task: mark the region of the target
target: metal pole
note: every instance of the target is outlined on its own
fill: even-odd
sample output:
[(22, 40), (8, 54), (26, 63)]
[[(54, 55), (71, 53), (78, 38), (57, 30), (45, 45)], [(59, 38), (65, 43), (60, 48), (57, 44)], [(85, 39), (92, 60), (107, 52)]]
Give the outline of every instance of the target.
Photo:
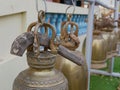
[(90, 88), (90, 76), (91, 62), (92, 48), (92, 44), (93, 30), (93, 25), (94, 15), (94, 11), (95, 1), (91, 2), (90, 3), (89, 11), (88, 18), (88, 24), (87, 31), (86, 44), (86, 57), (88, 68), (88, 89), (87, 90), (91, 89)]
[(88, 0), (88, 2), (92, 2), (95, 1), (95, 3), (104, 7), (108, 9), (115, 10), (113, 7), (111, 7), (104, 3), (99, 0)]
[[(114, 19), (114, 20), (118, 20), (119, 16), (119, 0), (115, 0), (115, 3), (114, 7), (115, 5), (114, 9), (115, 7)], [(114, 30), (117, 32), (118, 30), (118, 22), (114, 22), (114, 25), (117, 26)]]
[(91, 69), (91, 73), (103, 75), (116, 77), (120, 77), (120, 73), (114, 73), (116, 72), (111, 73), (101, 70), (99, 70)]
[[(115, 0), (115, 6), (114, 4), (115, 11), (114, 16), (114, 20), (118, 20), (118, 16), (119, 12), (118, 14), (119, 10), (119, 0)], [(115, 57), (112, 57), (110, 61), (108, 62), (110, 62), (109, 65), (109, 73), (112, 73), (114, 68), (114, 61)], [(116, 31), (117, 33), (118, 29), (118, 23), (116, 22), (114, 22), (114, 25), (117, 27), (113, 29)]]
[(108, 71), (109, 73), (113, 73), (114, 65), (114, 57), (112, 57), (109, 61), (109, 67), (108, 65), (109, 70)]

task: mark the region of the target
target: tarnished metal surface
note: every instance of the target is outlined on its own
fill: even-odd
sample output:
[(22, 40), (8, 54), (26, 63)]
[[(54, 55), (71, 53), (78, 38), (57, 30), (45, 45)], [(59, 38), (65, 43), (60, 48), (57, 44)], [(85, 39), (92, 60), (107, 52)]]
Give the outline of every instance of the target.
[(56, 56), (48, 52), (40, 53), (40, 54), (37, 58), (36, 55), (32, 52), (28, 52), (27, 55), (27, 59), (28, 63), (30, 66), (31, 67), (21, 72), (16, 78), (13, 85), (13, 90), (68, 90), (68, 85), (66, 84), (68, 84), (67, 80), (62, 73), (52, 67), (54, 67), (55, 60), (56, 58)]
[[(79, 29), (77, 24), (76, 23), (71, 21), (70, 18), (71, 20), (71, 15), (67, 14), (68, 15), (67, 18), (68, 16), (68, 21), (62, 22), (61, 29), (60, 43), (60, 45), (62, 45), (71, 50), (74, 50), (79, 47), (80, 42), (78, 37), (78, 33)], [(71, 26), (70, 33), (68, 33), (68, 25), (70, 25)], [(74, 29), (75, 27), (75, 31)]]
[[(23, 52), (18, 53), (14, 52), (13, 53), (19, 56), (23, 54), (26, 49), (27, 49), (27, 61), (30, 68), (27, 69), (21, 72), (17, 77), (14, 82), (13, 86), (13, 90), (86, 90), (87, 86), (87, 67), (86, 62), (82, 54), (79, 52), (74, 51), (72, 52), (63, 46), (59, 46), (60, 44), (57, 47), (59, 48), (57, 50), (56, 46), (55, 42), (54, 44), (55, 36), (55, 31), (53, 27), (49, 24), (48, 23), (44, 23), (44, 20), (41, 20), (41, 19), (38, 13), (38, 22), (35, 22), (29, 25), (27, 32), (24, 35), (24, 37), (23, 36), (19, 36), (13, 43), (11, 50), (11, 51), (15, 51), (12, 49), (17, 49), (17, 47), (17, 46), (22, 48), (19, 50)], [(63, 74), (67, 73), (66, 77), (68, 78), (66, 79), (62, 73), (57, 70), (53, 68), (55, 63), (55, 60), (56, 56), (51, 53), (58, 51), (59, 54), (64, 56), (64, 57), (69, 59), (70, 64), (65, 63), (66, 70)], [(80, 43), (77, 36), (78, 36), (78, 30), (77, 30), (73, 33), (72, 33), (69, 35), (70, 41), (68, 39), (68, 43), (69, 41), (71, 46), (73, 43), (73, 46), (69, 48), (71, 48), (75, 49), (76, 47), (75, 45)], [(43, 26), (45, 29), (44, 37), (42, 33), (38, 33), (38, 28)], [(47, 30), (48, 28), (52, 29), (52, 37), (50, 38), (48, 38)], [(26, 38), (26, 39), (22, 41), (24, 42), (30, 42), (31, 43), (27, 43), (25, 46), (19, 42), (21, 38)], [(44, 50), (42, 51), (40, 51), (39, 46), (44, 46)], [(68, 89), (68, 85), (67, 79), (70, 79), (69, 80), (69, 88), (71, 89)], [(29, 36), (26, 34), (30, 34), (31, 38), (27, 38), (25, 37)], [(69, 68), (69, 64), (73, 69), (72, 70)], [(78, 27), (75, 23), (76, 28), (78, 28)], [(72, 24), (71, 22), (68, 24)], [(28, 39), (29, 39), (31, 40), (29, 41)], [(22, 47), (23, 45), (24, 47), (24, 48)], [(79, 76), (80, 74), (81, 76), (81, 77)], [(43, 14), (42, 12), (41, 14)], [(67, 25), (67, 23), (65, 24)], [(15, 45), (16, 47), (14, 47)], [(49, 52), (48, 50), (49, 48)], [(68, 66), (68, 70), (67, 68)], [(69, 76), (70, 74), (70, 78)], [(65, 37), (66, 39), (66, 36)], [(83, 66), (80, 66), (81, 65)], [(85, 74), (82, 74), (83, 73)]]
[[(62, 73), (54, 68), (55, 61), (56, 57), (56, 55), (50, 54), (55, 50), (56, 50), (54, 46), (55, 32), (54, 28), (49, 24), (43, 23), (39, 21), (35, 26), (35, 28), (33, 36), (34, 36), (32, 44), (28, 44), (26, 48), (24, 48), (24, 50), (27, 49), (27, 61), (30, 68), (27, 69), (21, 72), (16, 78), (13, 85), (13, 90), (68, 90), (68, 82), (67, 80)], [(46, 27), (47, 26), (51, 28), (52, 30), (52, 37), (51, 39), (47, 41), (46, 38), (47, 38), (47, 34), (44, 38), (43, 36), (41, 37), (38, 36), (38, 28), (40, 27), (42, 26)], [(48, 52), (48, 47), (44, 46), (46, 45), (43, 45), (45, 41), (44, 41), (45, 39), (49, 45), (48, 45), (52, 51)], [(41, 52), (39, 48), (41, 45), (45, 47), (46, 48), (42, 51)], [(16, 44), (18, 45), (24, 46), (18, 42), (19, 40), (20, 39), (15, 40), (19, 43)], [(30, 49), (31, 45), (34, 48)], [(16, 55), (19, 55), (17, 52)], [(31, 24), (32, 25), (34, 26), (35, 25)], [(40, 38), (41, 40), (41, 41), (39, 40)], [(31, 26), (29, 27), (32, 28)], [(32, 30), (27, 30), (30, 31)], [(29, 33), (31, 32), (26, 32)], [(13, 43), (15, 44), (17, 43)], [(21, 39), (21, 36), (20, 37)], [(12, 49), (13, 51), (13, 48)]]
[[(63, 46), (59, 46), (58, 50), (58, 54), (59, 54), (64, 57), (68, 59), (77, 64), (80, 66), (80, 65), (84, 65), (84, 59), (86, 59), (82, 56), (78, 54), (78, 56), (75, 51), (71, 51), (66, 48)], [(72, 61), (72, 60), (73, 60), (74, 61)]]
[(95, 29), (98, 29), (99, 30), (103, 28), (107, 28), (110, 29), (116, 27), (115, 25), (114, 27), (114, 22), (117, 22), (113, 20), (115, 19), (110, 18), (112, 17), (108, 18), (107, 18), (103, 15), (102, 14), (102, 18), (97, 19), (96, 16), (94, 20), (94, 25)]

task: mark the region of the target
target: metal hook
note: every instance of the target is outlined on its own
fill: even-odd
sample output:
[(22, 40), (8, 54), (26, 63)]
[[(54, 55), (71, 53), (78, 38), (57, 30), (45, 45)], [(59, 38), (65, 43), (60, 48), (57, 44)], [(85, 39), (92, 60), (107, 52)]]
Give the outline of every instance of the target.
[(72, 3), (73, 5), (68, 6), (65, 13), (68, 14), (67, 12), (69, 8), (73, 6), (74, 8), (72, 14), (74, 14), (75, 10), (75, 4), (73, 0), (72, 1)]
[[(74, 5), (69, 5), (71, 6), (68, 6), (65, 13), (68, 14), (67, 12), (69, 8), (73, 6)], [(73, 15), (75, 11), (75, 6), (72, 13)]]
[(41, 9), (38, 13), (38, 22), (42, 24), (44, 23), (45, 19), (45, 12), (42, 10)]
[[(43, 0), (45, 7), (45, 12), (47, 12), (47, 5), (46, 0)], [(39, 11), (38, 4), (38, 0), (36, 0), (36, 9), (38, 13)]]

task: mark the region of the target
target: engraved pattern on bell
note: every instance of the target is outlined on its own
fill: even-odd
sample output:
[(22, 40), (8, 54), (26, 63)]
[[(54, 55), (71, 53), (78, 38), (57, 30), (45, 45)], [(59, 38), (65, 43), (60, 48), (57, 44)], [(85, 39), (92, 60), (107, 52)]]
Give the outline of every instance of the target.
[(13, 90), (68, 90), (68, 82), (67, 80), (62, 73), (54, 68), (53, 69), (54, 65), (56, 56), (48, 52), (39, 53), (41, 54), (39, 56), (35, 56), (32, 52), (27, 52), (27, 58), (28, 64), (30, 61), (30, 68), (27, 69), (21, 72), (17, 77), (14, 82), (13, 86)]

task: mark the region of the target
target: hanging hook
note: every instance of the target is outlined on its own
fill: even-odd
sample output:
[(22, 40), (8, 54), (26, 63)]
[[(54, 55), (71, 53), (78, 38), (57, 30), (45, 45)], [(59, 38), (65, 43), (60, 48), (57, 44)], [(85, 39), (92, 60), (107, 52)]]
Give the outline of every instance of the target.
[[(43, 0), (45, 7), (45, 12), (47, 12), (47, 5), (46, 0)], [(36, 0), (36, 8), (37, 12), (39, 12), (38, 1), (39, 0)]]
[[(71, 18), (75, 11), (75, 6), (73, 5), (69, 5), (71, 6), (68, 6), (65, 13), (66, 13), (67, 19), (69, 22)], [(74, 6), (73, 12), (71, 13), (69, 13), (67, 12), (70, 7), (71, 7)]]
[(44, 23), (45, 19), (45, 12), (43, 10), (39, 10), (41, 11), (38, 11), (38, 22), (42, 24)]
[(73, 13), (74, 15), (75, 9), (75, 2), (72, 0), (70, 1), (72, 1), (72, 5), (68, 6), (66, 10), (66, 14), (68, 10), (68, 9), (73, 6), (74, 7), (72, 15)]
[[(65, 13), (68, 14), (67, 12), (69, 8), (73, 6), (74, 5), (69, 5), (71, 6), (68, 6)], [(75, 5), (73, 11), (71, 14), (74, 14), (75, 10)]]

